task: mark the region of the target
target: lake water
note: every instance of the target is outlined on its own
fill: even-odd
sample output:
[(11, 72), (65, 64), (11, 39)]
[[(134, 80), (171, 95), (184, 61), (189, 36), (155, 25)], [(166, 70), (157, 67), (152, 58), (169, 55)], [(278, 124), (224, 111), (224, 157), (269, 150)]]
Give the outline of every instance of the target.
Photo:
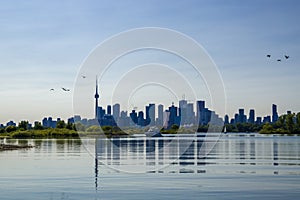
[(20, 150), (0, 152), (0, 199), (44, 199), (48, 200), (57, 199), (177, 199), (298, 199), (300, 195), (300, 136), (264, 136), (256, 134), (227, 134), (220, 137), (203, 137), (191, 135), (182, 135), (177, 137), (147, 138), (138, 135), (132, 138), (105, 139), (58, 140), (54, 139), (36, 140), (1, 140), (0, 142), (15, 144), (31, 144), (36, 147), (28, 150)]

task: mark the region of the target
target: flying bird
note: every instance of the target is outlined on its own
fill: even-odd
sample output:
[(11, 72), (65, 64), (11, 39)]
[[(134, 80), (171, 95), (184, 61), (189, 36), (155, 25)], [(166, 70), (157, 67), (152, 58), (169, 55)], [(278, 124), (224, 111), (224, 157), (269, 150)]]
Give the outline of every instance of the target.
[(278, 62), (281, 62), (281, 59), (277, 59)]
[(272, 56), (269, 54), (266, 56), (269, 58)]
[(54, 89), (52, 88), (48, 91), (54, 91)]
[(62, 87), (61, 89), (65, 91), (70, 91), (70, 89), (64, 88)]
[(81, 75), (82, 78), (86, 78), (86, 76), (85, 75)]
[(283, 56), (287, 59), (290, 57), (287, 55)]

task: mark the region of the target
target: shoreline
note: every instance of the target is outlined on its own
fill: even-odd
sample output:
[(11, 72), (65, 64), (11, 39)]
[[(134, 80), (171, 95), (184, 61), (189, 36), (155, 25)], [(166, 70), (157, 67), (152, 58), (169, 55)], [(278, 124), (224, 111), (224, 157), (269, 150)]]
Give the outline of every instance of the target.
[(29, 145), (20, 145), (4, 144), (0, 144), (0, 151), (12, 150), (25, 149), (29, 149), (34, 147), (35, 146)]

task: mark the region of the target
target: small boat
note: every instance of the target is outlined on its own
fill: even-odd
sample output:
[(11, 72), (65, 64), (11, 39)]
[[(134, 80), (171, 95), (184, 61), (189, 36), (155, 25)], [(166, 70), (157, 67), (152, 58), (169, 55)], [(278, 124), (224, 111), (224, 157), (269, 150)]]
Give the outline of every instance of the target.
[(149, 130), (145, 132), (145, 135), (148, 137), (163, 137), (158, 128), (156, 127), (151, 127), (148, 129)]

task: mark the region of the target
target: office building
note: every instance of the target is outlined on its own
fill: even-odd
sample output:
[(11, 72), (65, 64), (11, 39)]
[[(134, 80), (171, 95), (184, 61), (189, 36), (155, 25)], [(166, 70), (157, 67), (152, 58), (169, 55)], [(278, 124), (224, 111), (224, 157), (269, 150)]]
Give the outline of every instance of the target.
[(255, 121), (255, 110), (254, 109), (250, 109), (249, 114), (248, 124), (249, 123), (254, 123)]
[(156, 125), (159, 126), (163, 126), (163, 115), (164, 117), (163, 105), (159, 104), (161, 105), (158, 105), (158, 116)]
[(273, 123), (277, 121), (278, 120), (277, 105), (273, 104), (272, 105), (272, 121)]

